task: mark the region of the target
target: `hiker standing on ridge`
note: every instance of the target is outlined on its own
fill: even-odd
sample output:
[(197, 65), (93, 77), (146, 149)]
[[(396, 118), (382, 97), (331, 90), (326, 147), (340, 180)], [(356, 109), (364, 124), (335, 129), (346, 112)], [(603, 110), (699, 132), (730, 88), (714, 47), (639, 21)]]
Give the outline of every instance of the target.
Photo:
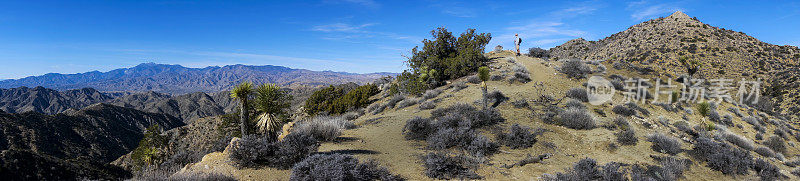
[(516, 51), (516, 56), (519, 56), (520, 54), (520, 52), (519, 48), (520, 50), (521, 40), (522, 42), (521, 38), (518, 37), (518, 34), (515, 34), (515, 38), (514, 40)]

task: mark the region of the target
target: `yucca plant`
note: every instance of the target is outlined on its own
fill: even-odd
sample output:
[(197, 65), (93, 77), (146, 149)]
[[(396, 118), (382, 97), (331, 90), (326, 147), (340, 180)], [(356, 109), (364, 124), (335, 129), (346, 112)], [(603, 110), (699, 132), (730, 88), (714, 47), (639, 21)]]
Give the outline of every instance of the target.
[(489, 79), (489, 73), (490, 69), (488, 67), (484, 66), (483, 66), (478, 69), (478, 76), (479, 78), (482, 82), (481, 89), (482, 87), (482, 92), (484, 109), (486, 108), (488, 103), (487, 100), (486, 93), (487, 95), (487, 87), (486, 83)]
[(257, 111), (261, 113), (258, 119), (257, 126), (260, 133), (266, 134), (269, 138), (273, 140), (277, 139), (277, 134), (286, 116), (286, 111), (291, 105), (292, 96), (275, 84), (263, 84), (256, 87), (255, 107)]
[(252, 83), (248, 82), (242, 82), (230, 91), (230, 96), (235, 99), (238, 99), (240, 103), (240, 123), (241, 135), (243, 136), (247, 135), (248, 126), (247, 128), (249, 109), (248, 107), (249, 103), (249, 97), (252, 93)]

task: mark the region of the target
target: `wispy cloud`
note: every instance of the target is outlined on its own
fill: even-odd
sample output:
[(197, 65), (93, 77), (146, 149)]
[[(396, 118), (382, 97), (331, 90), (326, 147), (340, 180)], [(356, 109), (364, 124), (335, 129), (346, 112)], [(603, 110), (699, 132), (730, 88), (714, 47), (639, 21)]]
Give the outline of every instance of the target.
[(495, 44), (506, 45), (510, 45), (515, 34), (519, 34), (523, 39), (523, 46), (547, 47), (559, 42), (561, 42), (576, 38), (588, 36), (587, 31), (574, 28), (565, 22), (570, 19), (592, 14), (603, 6), (593, 1), (588, 1), (571, 5), (571, 6), (546, 13), (543, 15), (530, 20), (511, 22), (511, 26), (504, 28), (504, 31), (494, 38)]
[(324, 33), (322, 39), (329, 40), (337, 40), (344, 41), (352, 43), (367, 43), (363, 40), (372, 38), (389, 39), (396, 40), (413, 41), (415, 42), (419, 40), (419, 37), (406, 35), (402, 35), (397, 33), (389, 32), (371, 31), (367, 28), (379, 24), (377, 23), (354, 24), (344, 23), (333, 23), (331, 24), (318, 25), (311, 28), (311, 31), (314, 31)]
[(442, 13), (457, 17), (465, 18), (469, 18), (476, 17), (477, 15), (476, 11), (474, 9), (465, 7), (448, 7), (444, 9), (443, 8)]
[(685, 10), (677, 5), (679, 4), (675, 2), (665, 3), (651, 3), (647, 1), (638, 1), (634, 2), (628, 3), (627, 9), (633, 11), (631, 18), (637, 21), (647, 19), (651, 19), (656, 17), (670, 14), (676, 11), (683, 11)]
[(342, 0), (345, 2), (361, 5), (366, 7), (375, 8), (380, 7), (380, 4), (372, 0)]
[(330, 32), (342, 32), (357, 33), (361, 33), (366, 32), (363, 29), (370, 26), (376, 25), (376, 23), (369, 23), (357, 25), (353, 25), (345, 23), (332, 23), (334, 24), (319, 25), (312, 28), (313, 31)]
[(325, 0), (321, 2), (324, 4), (350, 4), (368, 8), (377, 8), (381, 7), (381, 4), (373, 0)]

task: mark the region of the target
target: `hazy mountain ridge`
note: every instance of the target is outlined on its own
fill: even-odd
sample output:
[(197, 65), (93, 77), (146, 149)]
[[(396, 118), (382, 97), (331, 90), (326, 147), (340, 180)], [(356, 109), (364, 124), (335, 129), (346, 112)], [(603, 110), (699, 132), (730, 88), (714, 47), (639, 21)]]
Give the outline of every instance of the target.
[(695, 76), (709, 79), (718, 78), (755, 80), (760, 79), (764, 81), (764, 85), (780, 89), (773, 100), (783, 105), (782, 113), (798, 112), (796, 105), (800, 105), (800, 100), (796, 91), (800, 86), (796, 81), (799, 76), (796, 71), (800, 62), (800, 49), (793, 46), (780, 46), (766, 43), (746, 34), (708, 25), (679, 11), (668, 17), (650, 20), (630, 27), (623, 31), (597, 41), (587, 41), (582, 38), (571, 40), (559, 46), (550, 49), (550, 56), (556, 59), (577, 58), (587, 60), (606, 60), (614, 68), (625, 69), (662, 78), (675, 78), (680, 75), (686, 74), (686, 70), (679, 61), (680, 57), (698, 60), (701, 65)]
[(292, 87), (306, 85), (314, 86), (347, 83), (347, 82), (366, 83), (385, 75), (393, 75), (393, 73), (380, 73), (360, 74), (326, 71), (314, 71), (267, 65), (262, 66), (242, 65), (212, 66), (204, 68), (189, 68), (178, 65), (172, 65), (149, 63), (144, 63), (131, 68), (116, 69), (108, 72), (95, 71), (76, 74), (62, 74), (52, 73), (39, 76), (34, 76), (18, 79), (0, 81), (0, 88), (8, 88), (26, 86), (30, 87), (41, 86), (59, 90), (67, 90), (91, 87), (103, 92), (138, 92), (153, 91), (174, 94), (182, 94), (196, 92), (217, 92), (226, 90), (242, 81), (251, 81), (258, 84), (263, 83), (275, 83), (283, 87)]
[(95, 103), (110, 101), (114, 98), (91, 88), (86, 88), (63, 91), (58, 91), (41, 87), (30, 88), (26, 87), (18, 87), (20, 88), (0, 89), (0, 110), (10, 113), (19, 113), (31, 111), (48, 114), (54, 114), (59, 113), (71, 108), (75, 108), (79, 109)]

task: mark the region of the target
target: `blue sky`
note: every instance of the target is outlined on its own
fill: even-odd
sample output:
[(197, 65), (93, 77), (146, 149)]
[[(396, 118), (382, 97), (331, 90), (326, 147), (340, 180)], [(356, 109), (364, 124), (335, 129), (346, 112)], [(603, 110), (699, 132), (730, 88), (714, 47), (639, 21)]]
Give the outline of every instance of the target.
[(588, 40), (596, 40), (623, 30), (632, 25), (680, 10), (709, 24), (746, 33), (768, 43), (800, 46), (800, 2), (794, 1), (562, 1), (495, 2), (491, 1), (384, 1), (362, 0), (272, 1), (97, 1), (0, 1), (0, 79), (18, 78), (49, 73), (76, 73), (96, 70), (103, 71), (133, 66), (146, 62), (183, 65), (189, 67), (223, 66), (232, 64), (277, 65), (314, 70), (329, 70), (361, 73), (374, 72), (398, 72), (404, 70), (403, 57), (424, 38), (430, 38), (429, 31), (441, 26), (459, 34), (467, 28), (476, 28), (478, 32), (491, 32), (494, 38), (487, 47), (499, 45), (511, 48), (513, 33), (519, 33), (524, 40), (522, 47), (553, 47), (571, 39), (582, 37)]

